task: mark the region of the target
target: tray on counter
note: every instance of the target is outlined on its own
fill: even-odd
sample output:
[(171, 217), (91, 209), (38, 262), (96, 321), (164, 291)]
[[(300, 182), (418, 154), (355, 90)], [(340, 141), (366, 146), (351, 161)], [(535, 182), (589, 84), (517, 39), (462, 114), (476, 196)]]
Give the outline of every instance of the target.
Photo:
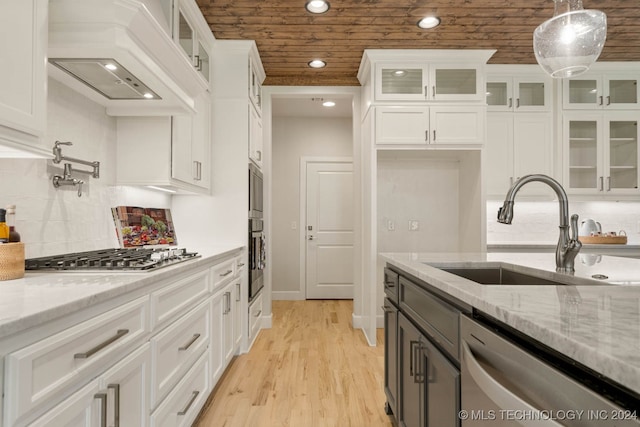
[(626, 234), (621, 236), (579, 236), (579, 240), (584, 244), (627, 244), (627, 238)]

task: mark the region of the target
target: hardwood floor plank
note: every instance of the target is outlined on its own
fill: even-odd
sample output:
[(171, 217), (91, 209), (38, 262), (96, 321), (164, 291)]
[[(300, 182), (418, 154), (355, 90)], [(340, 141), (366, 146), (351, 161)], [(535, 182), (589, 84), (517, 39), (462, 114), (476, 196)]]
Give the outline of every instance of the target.
[(316, 427), (387, 427), (393, 425), (384, 411), (385, 396), (383, 391), (384, 335), (382, 329), (377, 332), (378, 346), (369, 346), (360, 330), (351, 328), (352, 300), (311, 300), (306, 301), (272, 301), (273, 318), (272, 327), (261, 332), (249, 353), (236, 357), (221, 380), (216, 390), (195, 426), (200, 427)]

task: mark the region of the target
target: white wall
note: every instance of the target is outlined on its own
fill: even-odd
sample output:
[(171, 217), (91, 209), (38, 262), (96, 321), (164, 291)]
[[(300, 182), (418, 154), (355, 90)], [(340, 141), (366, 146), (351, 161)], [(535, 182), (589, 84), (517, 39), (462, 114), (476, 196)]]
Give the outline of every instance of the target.
[[(498, 209), (503, 203), (499, 201), (487, 201), (487, 244), (514, 243), (534, 243), (557, 244), (559, 216), (557, 201), (542, 202), (520, 201), (516, 198), (514, 209), (514, 217), (511, 225), (499, 224), (496, 219)], [(628, 244), (640, 244), (640, 235), (638, 227), (640, 220), (640, 202), (571, 202), (570, 195), (569, 214), (579, 214), (580, 220), (591, 218), (601, 223), (603, 232), (626, 230), (628, 237)]]
[[(300, 254), (299, 227), (305, 224), (298, 224), (300, 212), (300, 158), (304, 156), (331, 157), (352, 157), (352, 118), (316, 118), (272, 117), (272, 237), (270, 242), (272, 250), (272, 283), (273, 299), (287, 299), (304, 298), (304, 290), (300, 281), (299, 254)], [(296, 229), (292, 229), (292, 222), (296, 222)]]
[[(170, 197), (148, 190), (125, 187), (115, 187), (115, 119), (106, 115), (104, 108), (49, 78), (48, 87), (48, 121), (45, 139), (52, 147), (56, 140), (74, 142), (72, 147), (63, 146), (63, 155), (101, 163), (100, 179), (80, 174), (76, 176), (85, 181), (82, 197), (77, 197), (77, 189), (69, 187), (54, 189), (51, 179), (54, 174), (62, 174), (62, 164), (55, 166), (51, 160), (39, 159), (0, 159), (0, 208), (12, 203), (17, 206), (16, 227), (24, 243), (27, 258), (77, 251), (91, 250), (118, 246), (110, 208), (121, 204), (132, 204), (153, 207), (169, 207)], [(72, 164), (79, 169), (90, 169), (77, 164)]]

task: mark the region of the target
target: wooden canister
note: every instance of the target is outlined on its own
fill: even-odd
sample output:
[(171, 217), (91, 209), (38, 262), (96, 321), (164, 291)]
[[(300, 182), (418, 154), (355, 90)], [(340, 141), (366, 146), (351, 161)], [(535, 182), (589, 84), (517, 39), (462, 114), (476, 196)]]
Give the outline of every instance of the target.
[(24, 243), (20, 242), (15, 243), (10, 243), (0, 244), (0, 281), (16, 279), (24, 277), (25, 271), (25, 254)]

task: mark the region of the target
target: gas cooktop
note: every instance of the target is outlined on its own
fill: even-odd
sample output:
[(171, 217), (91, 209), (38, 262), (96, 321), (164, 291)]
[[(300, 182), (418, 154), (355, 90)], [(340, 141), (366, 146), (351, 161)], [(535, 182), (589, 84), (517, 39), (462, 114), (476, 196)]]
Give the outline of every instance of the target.
[(189, 252), (185, 249), (169, 248), (142, 248), (106, 249), (26, 259), (25, 270), (81, 271), (99, 271), (103, 270), (114, 271), (146, 271), (155, 270), (200, 257), (196, 252)]

